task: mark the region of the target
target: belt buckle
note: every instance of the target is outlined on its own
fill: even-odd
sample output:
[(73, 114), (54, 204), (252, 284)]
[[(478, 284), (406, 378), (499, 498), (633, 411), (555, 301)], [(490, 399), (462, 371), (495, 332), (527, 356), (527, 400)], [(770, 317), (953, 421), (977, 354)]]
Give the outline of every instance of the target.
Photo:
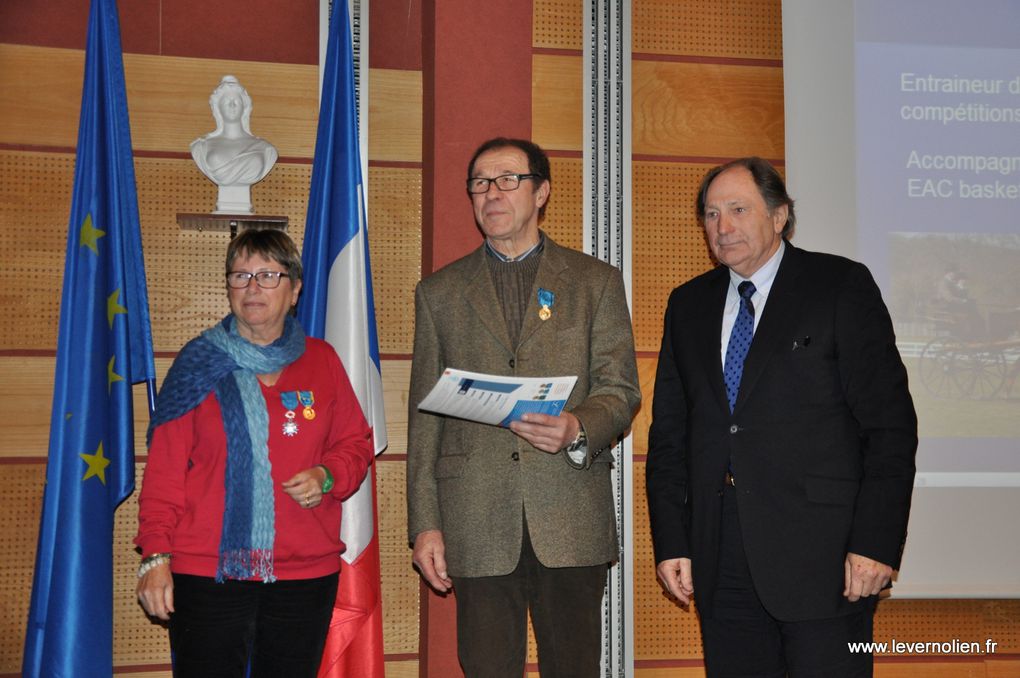
[(728, 485), (735, 488), (735, 478), (731, 472), (727, 471), (724, 477), (724, 484)]

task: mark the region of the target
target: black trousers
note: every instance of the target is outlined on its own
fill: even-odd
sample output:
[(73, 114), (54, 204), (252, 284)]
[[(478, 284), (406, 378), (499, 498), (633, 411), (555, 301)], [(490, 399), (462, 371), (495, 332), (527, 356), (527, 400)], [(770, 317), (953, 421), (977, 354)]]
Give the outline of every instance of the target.
[(735, 488), (726, 485), (723, 494), (719, 574), (718, 585), (711, 615), (702, 615), (701, 622), (707, 677), (712, 678), (760, 677), (777, 678), (855, 678), (872, 676), (873, 657), (870, 653), (851, 654), (847, 643), (872, 641), (875, 598), (871, 597), (858, 613), (832, 618), (793, 622), (778, 621), (768, 613), (755, 592), (742, 541)]
[(250, 678), (315, 678), (320, 662), (338, 587), (338, 574), (308, 580), (281, 580), (271, 583), (229, 580), (219, 585), (213, 578), (174, 574), (174, 610), (170, 623), (170, 638), (175, 678), (242, 678), (250, 661)]
[(467, 678), (521, 678), (525, 670), (527, 638), (527, 617), (530, 610), (538, 648), (539, 671), (542, 678), (595, 678), (599, 677), (601, 654), (601, 613), (607, 575), (607, 565), (561, 568), (547, 568), (540, 563), (534, 553), (525, 525), (521, 556), (515, 570), (508, 575), (491, 577), (454, 577), (457, 611), (458, 656)]

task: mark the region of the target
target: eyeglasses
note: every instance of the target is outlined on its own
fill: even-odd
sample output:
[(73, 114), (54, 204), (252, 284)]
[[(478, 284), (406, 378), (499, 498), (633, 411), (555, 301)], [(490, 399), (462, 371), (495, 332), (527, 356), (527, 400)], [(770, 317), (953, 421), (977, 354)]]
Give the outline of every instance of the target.
[(226, 274), (227, 283), (230, 288), (241, 289), (248, 287), (250, 280), (254, 278), (258, 286), (265, 289), (272, 289), (277, 288), (280, 284), (281, 278), (285, 277), (290, 278), (289, 273), (277, 271), (262, 271), (255, 273), (243, 271), (230, 272)]
[(494, 178), (481, 178), (483, 177), (469, 178), (467, 181), (467, 189), (470, 194), (483, 194), (489, 191), (490, 185), (494, 183), (500, 191), (512, 191), (518, 189), (521, 180), (540, 178), (539, 174), (532, 173), (526, 174), (517, 174), (515, 173), (498, 176)]

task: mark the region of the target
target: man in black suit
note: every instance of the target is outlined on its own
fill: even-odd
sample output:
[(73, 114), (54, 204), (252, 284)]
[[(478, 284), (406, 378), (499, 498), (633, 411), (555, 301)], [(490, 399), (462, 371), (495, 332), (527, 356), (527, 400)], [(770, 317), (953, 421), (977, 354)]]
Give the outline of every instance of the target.
[(793, 202), (775, 168), (759, 158), (743, 158), (710, 170), (701, 184), (696, 206), (710, 249), (721, 266), (676, 288), (669, 298), (656, 378), (647, 465), (648, 499), (658, 578), (684, 606), (697, 597), (708, 676), (871, 676), (872, 656), (850, 653), (847, 642), (871, 640), (874, 603), (899, 564), (909, 511), (917, 443), (916, 417), (887, 309), (866, 266), (843, 258), (796, 249), (786, 239), (795, 222)]

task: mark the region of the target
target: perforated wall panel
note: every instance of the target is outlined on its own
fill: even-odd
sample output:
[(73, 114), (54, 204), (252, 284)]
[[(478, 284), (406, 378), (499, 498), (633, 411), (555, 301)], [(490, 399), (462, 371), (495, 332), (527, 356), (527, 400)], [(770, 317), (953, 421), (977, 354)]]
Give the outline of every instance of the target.
[(421, 266), (421, 169), (369, 168), (369, 210), (368, 217), (369, 239), (372, 261), (373, 286), (380, 352), (409, 354), (413, 348), (414, 319), (413, 314), (414, 287), (420, 278)]
[(542, 48), (581, 50), (583, 39), (583, 3), (579, 0), (533, 0), (533, 46)]
[(668, 296), (674, 287), (711, 268), (712, 264), (702, 230), (696, 221), (694, 201), (702, 177), (710, 166), (677, 163), (635, 162), (633, 166), (634, 201), (633, 206), (633, 313), (637, 351), (658, 351), (661, 339), (663, 315)]
[(780, 0), (672, 0), (635, 0), (633, 7), (633, 52), (640, 53), (691, 55), (751, 59), (782, 59), (782, 37), (781, 4)]

